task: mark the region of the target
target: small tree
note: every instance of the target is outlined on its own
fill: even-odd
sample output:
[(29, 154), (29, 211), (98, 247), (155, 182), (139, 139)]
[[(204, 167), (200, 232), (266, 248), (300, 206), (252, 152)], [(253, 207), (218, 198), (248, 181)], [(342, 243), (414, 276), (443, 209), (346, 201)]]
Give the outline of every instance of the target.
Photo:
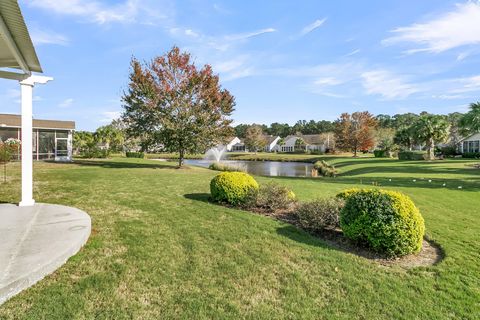
[(336, 142), (336, 146), (340, 149), (353, 152), (356, 158), (358, 150), (367, 150), (373, 147), (375, 143), (374, 133), (377, 122), (375, 118), (367, 111), (362, 112), (356, 112), (352, 114), (343, 113), (336, 122), (335, 134)]
[(376, 147), (380, 149), (385, 151), (388, 155), (389, 156), (391, 156), (391, 152), (397, 147), (395, 144), (394, 140), (396, 131), (392, 128), (391, 128), (382, 127), (377, 129), (375, 135), (376, 143)]
[(144, 144), (163, 144), (166, 151), (179, 152), (179, 167), (183, 166), (185, 154), (203, 152), (222, 141), (226, 137), (232, 134), (230, 124), (233, 120), (229, 119), (235, 107), (234, 97), (225, 89), (221, 88), (218, 75), (214, 75), (211, 67), (207, 64), (199, 70), (191, 60), (190, 54), (183, 52), (177, 47), (173, 47), (171, 51), (164, 55), (157, 57), (150, 62), (143, 64), (132, 58), (129, 88), (123, 96), (123, 104), (124, 110), (123, 119), (127, 126), (127, 131), (129, 135), (142, 138)]
[(306, 143), (304, 139), (300, 137), (295, 142), (295, 147), (294, 145), (295, 151), (299, 152), (303, 151), (304, 153), (306, 150)]
[(480, 102), (470, 103), (470, 111), (465, 114), (459, 121), (460, 131), (461, 135), (468, 136), (480, 132)]
[(419, 117), (413, 125), (412, 129), (416, 136), (419, 142), (425, 143), (427, 147), (427, 159), (432, 161), (435, 157), (434, 152), (435, 144), (443, 142), (448, 138), (450, 125), (442, 116), (436, 115), (426, 114)]
[(396, 131), (394, 138), (394, 143), (402, 147), (402, 149), (406, 149), (410, 151), (412, 150), (413, 146), (417, 141), (416, 140), (416, 136), (412, 127), (412, 126), (408, 127), (405, 127)]
[(265, 148), (267, 142), (263, 133), (262, 127), (254, 124), (254, 125), (249, 126), (246, 130), (245, 136), (244, 143), (246, 147), (249, 151), (257, 152)]
[(6, 182), (7, 171), (6, 166), (8, 162), (10, 162), (14, 154), (19, 152), (20, 140), (11, 138), (3, 142), (0, 138), (0, 163), (2, 163), (4, 168), (4, 182)]
[(125, 136), (123, 131), (114, 126), (115, 125), (110, 124), (105, 126), (100, 127), (95, 131), (94, 136), (96, 143), (104, 144), (107, 151), (115, 151), (113, 152), (123, 151), (123, 147), (125, 142)]

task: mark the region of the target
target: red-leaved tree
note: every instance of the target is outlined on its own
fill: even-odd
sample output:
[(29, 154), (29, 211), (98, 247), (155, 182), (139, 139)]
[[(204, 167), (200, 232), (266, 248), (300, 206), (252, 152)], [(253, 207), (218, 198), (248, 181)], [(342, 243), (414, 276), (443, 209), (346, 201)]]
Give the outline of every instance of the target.
[(234, 109), (235, 104), (234, 97), (225, 89), (221, 87), (218, 75), (214, 74), (210, 65), (206, 65), (199, 69), (193, 62), (189, 53), (183, 52), (177, 47), (173, 47), (169, 52), (162, 56), (156, 57), (149, 63), (142, 63), (132, 58), (129, 88), (123, 97), (124, 109), (123, 119), (127, 126), (127, 132), (131, 136), (140, 138), (144, 149), (151, 145), (162, 145), (167, 151), (179, 153), (179, 167), (183, 165), (184, 158), (187, 153), (193, 153), (204, 152), (209, 148), (221, 142), (232, 133), (230, 117)]
[(336, 147), (344, 151), (350, 151), (354, 153), (354, 157), (356, 157), (358, 151), (369, 150), (375, 145), (375, 138), (374, 134), (377, 122), (373, 115), (366, 111), (362, 112), (346, 113), (341, 114), (340, 118), (336, 122), (335, 133), (336, 143)]

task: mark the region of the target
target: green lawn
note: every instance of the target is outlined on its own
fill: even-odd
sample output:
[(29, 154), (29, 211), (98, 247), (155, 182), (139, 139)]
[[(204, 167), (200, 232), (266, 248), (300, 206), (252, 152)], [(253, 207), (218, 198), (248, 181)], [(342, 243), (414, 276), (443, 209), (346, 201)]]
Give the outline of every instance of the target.
[[(137, 159), (81, 160), (74, 164), (35, 163), (35, 194), (37, 201), (75, 206), (88, 212), (93, 220), (93, 232), (85, 248), (55, 273), (12, 299), (0, 307), (0, 319), (207, 319), (270, 318), (307, 319), (479, 319), (480, 309), (480, 170), (469, 166), (475, 161), (455, 160), (432, 162), (404, 162), (386, 159), (329, 157), (343, 173), (336, 179), (257, 178), (262, 182), (276, 180), (291, 187), (301, 200), (333, 195), (340, 190), (354, 186), (377, 184), (407, 193), (416, 202), (425, 218), (428, 236), (438, 242), (445, 250), (445, 259), (437, 265), (406, 270), (399, 267), (385, 267), (360, 257), (330, 248), (321, 241), (287, 224), (243, 211), (225, 208), (208, 202), (209, 182), (216, 172), (198, 168), (176, 170), (174, 164)], [(0, 202), (18, 202), (20, 189), (19, 164), (11, 164), (8, 171), (15, 176), (6, 184), (0, 184)]]

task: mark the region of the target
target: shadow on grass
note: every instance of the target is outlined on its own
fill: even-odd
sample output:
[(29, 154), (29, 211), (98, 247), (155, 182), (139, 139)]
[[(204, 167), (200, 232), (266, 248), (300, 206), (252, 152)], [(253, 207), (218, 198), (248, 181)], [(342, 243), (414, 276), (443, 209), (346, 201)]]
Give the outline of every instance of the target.
[(362, 187), (366, 188), (375, 187), (379, 187), (386, 188), (391, 187), (414, 188), (437, 189), (442, 189), (464, 191), (471, 191), (475, 192), (480, 191), (480, 178), (462, 179), (452, 179), (432, 178), (430, 183), (429, 179), (396, 177), (391, 179), (383, 177), (348, 177), (326, 178), (308, 178), (280, 177), (271, 177), (272, 179), (281, 180), (288, 180), (297, 181), (300, 179), (321, 183), (340, 184), (350, 184), (354, 187)]
[(210, 200), (210, 194), (206, 193), (192, 193), (190, 194), (186, 194), (183, 196), (187, 199), (203, 202), (208, 203), (210, 203), (209, 198)]
[[(124, 162), (104, 160), (93, 160), (75, 159), (73, 163), (74, 165), (85, 166), (97, 167), (118, 169), (131, 168), (141, 168), (164, 169), (173, 169), (177, 168), (173, 165), (171, 165), (160, 163), (132, 162)], [(56, 162), (51, 162), (54, 163)]]

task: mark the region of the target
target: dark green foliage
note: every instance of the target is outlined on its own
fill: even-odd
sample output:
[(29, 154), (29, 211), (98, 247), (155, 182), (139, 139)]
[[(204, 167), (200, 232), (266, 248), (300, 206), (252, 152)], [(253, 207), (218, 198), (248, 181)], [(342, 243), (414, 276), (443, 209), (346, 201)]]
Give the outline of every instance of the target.
[(214, 201), (221, 202), (225, 202), (234, 205), (240, 205), (246, 202), (250, 194), (260, 187), (253, 177), (248, 174), (241, 172), (222, 172), (212, 179), (210, 185), (211, 197)]
[(375, 157), (378, 158), (388, 158), (389, 156), (387, 151), (385, 150), (380, 150), (376, 149), (378, 150), (374, 150), (374, 152), (373, 152)]
[(425, 158), (427, 154), (427, 152), (423, 151), (402, 151), (398, 153), (398, 156), (399, 160), (414, 160), (416, 161), (421, 160), (425, 160)]
[(344, 205), (344, 201), (342, 199), (334, 198), (323, 198), (300, 204), (295, 213), (299, 224), (302, 228), (311, 232), (320, 232), (326, 229), (334, 229), (339, 227), (339, 214)]
[(91, 148), (90, 148), (81, 153), (80, 156), (83, 158), (95, 158), (102, 159), (107, 158), (110, 154), (109, 150), (105, 149), (101, 149), (97, 147), (93, 147)]
[(463, 153), (462, 156), (464, 158), (473, 158), (471, 159), (476, 158), (474, 159), (479, 158), (480, 158), (480, 152), (465, 152), (467, 153)]
[(334, 177), (336, 176), (338, 172), (335, 166), (328, 164), (326, 161), (322, 160), (314, 163), (314, 169), (316, 169), (319, 175), (326, 177)]
[(423, 218), (411, 199), (407, 196), (398, 192), (374, 189), (363, 189), (352, 192), (347, 196), (343, 196), (346, 200), (345, 205), (340, 214), (340, 225), (345, 236), (361, 244), (364, 244), (376, 251), (391, 256), (400, 256), (412, 253), (417, 253), (421, 250), (425, 228)]
[(126, 157), (129, 158), (143, 158), (141, 159), (145, 158), (145, 153), (141, 152), (126, 152)]

